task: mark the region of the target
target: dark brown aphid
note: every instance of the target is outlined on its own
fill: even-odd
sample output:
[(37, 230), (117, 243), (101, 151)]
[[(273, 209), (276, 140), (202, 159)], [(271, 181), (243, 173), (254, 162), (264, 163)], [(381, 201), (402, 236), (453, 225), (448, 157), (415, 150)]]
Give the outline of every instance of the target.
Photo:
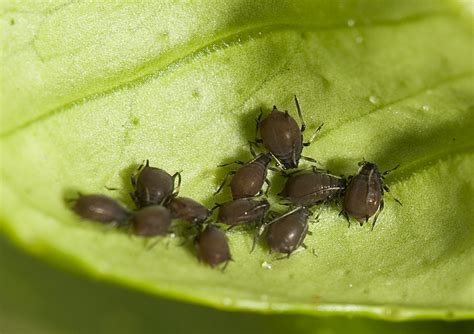
[(270, 248), (271, 252), (275, 252), (288, 254), (288, 256), (301, 246), (308, 231), (308, 220), (310, 213), (306, 207), (298, 207), (273, 220), (268, 223), (268, 227), (266, 237), (267, 242)]
[(175, 190), (174, 183), (176, 176), (178, 179), (178, 184), (177, 188), (178, 190), (181, 180), (180, 173), (176, 173), (172, 176), (165, 171), (159, 168), (149, 166), (149, 161), (146, 159), (146, 164), (140, 166), (138, 172), (132, 176), (131, 181), (134, 188), (134, 191), (131, 196), (136, 205), (140, 208), (152, 205), (163, 204), (178, 193), (173, 194), (174, 188)]
[(95, 221), (106, 224), (110, 223), (118, 225), (122, 225), (126, 223), (130, 216), (130, 212), (117, 201), (107, 196), (94, 194), (90, 195), (82, 195), (75, 201), (72, 210), (82, 218)]
[(218, 216), (218, 222), (228, 225), (233, 226), (252, 223), (262, 219), (270, 206), (269, 202), (265, 199), (247, 198), (242, 198), (236, 200), (230, 201), (220, 205)]
[(134, 213), (132, 218), (132, 222), (135, 234), (141, 236), (160, 236), (165, 235), (168, 233), (171, 222), (171, 215), (168, 209), (160, 205), (153, 205), (145, 207)]
[(169, 210), (170, 208), (172, 219), (182, 219), (187, 221), (193, 224), (200, 224), (204, 222), (210, 215), (211, 211), (203, 205), (192, 199), (184, 197), (176, 197), (172, 199), (168, 205)]
[[(386, 175), (398, 167), (398, 166), (383, 173), (379, 172), (377, 165), (366, 161), (363, 161), (359, 163), (360, 168), (358, 174), (351, 178), (344, 194), (343, 207), (343, 211), (347, 218), (347, 215), (353, 217), (360, 222), (361, 225), (376, 213), (372, 227), (373, 228), (377, 219), (378, 215), (384, 206), (384, 199), (383, 201), (384, 190), (388, 192), (389, 188), (385, 185), (383, 180), (385, 175)], [(397, 199), (397, 203), (401, 203)]]
[[(321, 125), (308, 143), (303, 143), (303, 133), (306, 127), (296, 95), (295, 101), (301, 124), (300, 128), (294, 118), (289, 115), (287, 111), (281, 112), (274, 106), (270, 114), (264, 119), (260, 121), (262, 114), (261, 112), (257, 120), (257, 130), (259, 130), (261, 139), (255, 140), (262, 143), (276, 159), (283, 169), (297, 168), (301, 157), (303, 146), (309, 146), (315, 135), (323, 125)], [(306, 159), (314, 162), (314, 159), (306, 158)]]
[(199, 233), (195, 240), (196, 249), (199, 260), (209, 264), (212, 268), (226, 261), (225, 267), (231, 259), (231, 255), (226, 237), (224, 232), (215, 226), (209, 225), (200, 233)]
[(321, 172), (313, 168), (313, 170), (300, 172), (290, 175), (282, 191), (279, 195), (294, 204), (305, 206), (312, 206), (321, 202), (329, 200), (339, 195), (344, 190), (346, 181), (342, 178), (326, 173)]
[(227, 174), (222, 184), (216, 192), (217, 193), (221, 190), (225, 183), (228, 176), (233, 175), (230, 186), (233, 199), (252, 197), (262, 193), (262, 187), (265, 181), (269, 186), (269, 182), (267, 178), (267, 173), (271, 159), (271, 155), (262, 153), (257, 156), (252, 160), (246, 163), (239, 161), (235, 161), (235, 163), (244, 165), (235, 171), (232, 171)]

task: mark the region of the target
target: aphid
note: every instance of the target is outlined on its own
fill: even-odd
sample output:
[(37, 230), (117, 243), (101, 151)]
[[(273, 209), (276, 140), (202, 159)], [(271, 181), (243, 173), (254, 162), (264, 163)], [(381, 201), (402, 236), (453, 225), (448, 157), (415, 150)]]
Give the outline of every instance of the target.
[[(270, 152), (275, 158), (277, 163), (281, 165), (283, 169), (297, 168), (301, 157), (303, 146), (309, 146), (312, 141), (321, 128), (322, 123), (308, 142), (303, 143), (303, 133), (306, 127), (296, 95), (295, 100), (299, 118), (301, 122), (301, 129), (298, 125), (294, 118), (289, 115), (287, 111), (283, 112), (279, 111), (275, 105), (272, 111), (265, 119), (261, 120), (262, 114), (262, 110), (257, 120), (257, 131), (259, 130), (261, 139), (256, 139), (257, 142), (261, 142)], [(315, 162), (312, 158), (303, 157), (307, 160)]]
[(130, 211), (117, 201), (107, 196), (93, 194), (91, 195), (81, 195), (75, 202), (72, 208), (72, 210), (82, 218), (95, 221), (102, 223), (110, 223), (118, 225), (122, 225), (126, 223), (130, 216)]
[(224, 270), (230, 260), (232, 260), (231, 255), (226, 237), (224, 232), (215, 226), (209, 224), (203, 231), (199, 233), (195, 240), (195, 244), (199, 260), (209, 264), (212, 268), (224, 262), (226, 262)]
[(318, 171), (315, 167), (313, 170), (300, 172), (290, 175), (282, 191), (279, 195), (294, 204), (305, 206), (312, 206), (321, 202), (329, 200), (340, 194), (344, 190), (346, 181), (342, 178), (326, 173)]
[[(137, 173), (130, 178), (134, 189), (134, 192), (130, 194), (136, 205), (140, 208), (151, 205), (164, 204), (173, 196), (177, 195), (181, 181), (181, 177), (180, 173), (176, 173), (172, 176), (165, 171), (158, 168), (149, 166), (149, 161), (146, 159), (146, 164), (140, 166)], [(176, 178), (178, 178), (178, 183), (175, 194), (173, 194), (174, 188), (175, 190), (174, 183)]]
[(218, 222), (228, 225), (233, 226), (252, 223), (262, 219), (270, 206), (269, 202), (265, 199), (247, 198), (236, 199), (219, 205)]
[[(269, 185), (270, 183), (267, 178), (267, 173), (271, 159), (271, 155), (263, 153), (257, 156), (252, 160), (246, 163), (239, 161), (235, 161), (235, 163), (244, 165), (235, 171), (232, 171), (227, 174), (219, 188), (215, 193), (216, 194), (222, 189), (229, 175), (233, 175), (230, 186), (233, 199), (252, 197), (257, 195), (262, 192), (262, 187), (265, 181)], [(250, 150), (254, 153), (252, 149)]]
[(304, 207), (298, 207), (288, 212), (266, 224), (264, 226), (268, 225), (267, 229), (266, 240), (270, 248), (271, 252), (286, 253), (288, 256), (301, 246), (308, 231), (308, 220), (310, 213), (308, 209)]
[[(385, 175), (398, 168), (398, 166), (383, 173), (379, 172), (377, 165), (366, 161), (359, 162), (360, 168), (358, 174), (351, 178), (344, 194), (343, 207), (344, 214), (355, 218), (361, 225), (376, 213), (372, 227), (374, 227), (378, 216), (384, 205), (383, 195), (385, 191), (389, 192), (389, 188), (385, 185), (383, 180)], [(396, 201), (401, 204), (397, 199)]]
[(171, 199), (170, 203), (168, 205), (169, 210), (171, 211), (171, 215), (173, 219), (182, 219), (187, 221), (193, 224), (200, 224), (204, 222), (210, 215), (211, 211), (203, 205), (192, 199), (184, 197), (176, 197)]
[(168, 209), (160, 205), (153, 205), (145, 207), (134, 213), (132, 218), (132, 222), (135, 234), (141, 236), (160, 236), (165, 235), (168, 233), (171, 222), (171, 215)]

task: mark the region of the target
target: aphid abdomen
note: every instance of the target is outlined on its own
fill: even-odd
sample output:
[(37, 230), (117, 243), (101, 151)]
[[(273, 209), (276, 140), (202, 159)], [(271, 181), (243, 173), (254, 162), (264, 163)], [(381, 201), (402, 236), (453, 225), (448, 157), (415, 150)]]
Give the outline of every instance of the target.
[(208, 264), (212, 267), (214, 267), (224, 262), (227, 262), (231, 260), (231, 255), (228, 243), (225, 235), (223, 231), (216, 227), (211, 225), (208, 225), (205, 230), (200, 233), (196, 238), (196, 245), (197, 255), (200, 261), (202, 261)]
[(311, 206), (321, 202), (327, 200), (340, 193), (343, 189), (342, 183), (340, 178), (328, 174), (311, 171), (313, 172), (303, 172), (292, 175), (287, 181), (284, 188), (280, 194), (282, 196), (294, 204), (306, 206)]
[(152, 206), (148, 206), (134, 213), (132, 220), (133, 225), (136, 235), (145, 236), (153, 236), (164, 235), (168, 233), (169, 228), (171, 224), (171, 215), (168, 209), (160, 205), (154, 205)]
[(269, 225), (266, 238), (271, 251), (274, 252), (290, 254), (296, 250), (302, 243), (308, 231), (308, 223), (309, 211), (301, 206), (294, 212), (286, 216), (284, 215), (273, 223)]
[(300, 129), (298, 125), (294, 119), (286, 113), (278, 111), (275, 109), (260, 123), (260, 133), (263, 144), (283, 165), (284, 169), (292, 168), (296, 168), (300, 159), (302, 150), (302, 137)]
[(176, 218), (185, 220), (193, 224), (199, 224), (205, 221), (210, 215), (211, 211), (204, 206), (198, 202), (192, 199), (184, 197), (177, 197), (172, 199), (168, 205), (169, 210), (170, 208), (172, 218)]
[(267, 200), (263, 199), (259, 200), (252, 198), (242, 198), (231, 201), (225, 203), (220, 206), (218, 216), (218, 221), (221, 223), (232, 226), (247, 224), (252, 223), (263, 218), (270, 206)]
[(134, 177), (134, 186), (135, 190), (132, 197), (137, 206), (140, 208), (151, 205), (163, 204), (173, 193), (174, 189), (174, 182), (173, 177), (163, 170), (155, 167), (149, 167), (148, 165), (139, 170), (138, 175)]
[(258, 194), (261, 190), (266, 178), (268, 166), (270, 161), (269, 157), (265, 155), (262, 155), (250, 163), (243, 166), (237, 170), (230, 183), (231, 192), (234, 199), (249, 197), (252, 197)]
[(104, 195), (97, 195), (93, 194), (91, 195), (82, 195), (76, 200), (72, 209), (77, 214), (84, 219), (96, 221), (104, 224), (109, 223), (123, 224), (130, 218), (130, 212), (116, 200)]
[(361, 222), (363, 222), (375, 214), (379, 208), (382, 194), (381, 195), (380, 181), (373, 177), (369, 185), (369, 177), (366, 175), (360, 174), (353, 177), (347, 188), (344, 198), (343, 206), (346, 213)]

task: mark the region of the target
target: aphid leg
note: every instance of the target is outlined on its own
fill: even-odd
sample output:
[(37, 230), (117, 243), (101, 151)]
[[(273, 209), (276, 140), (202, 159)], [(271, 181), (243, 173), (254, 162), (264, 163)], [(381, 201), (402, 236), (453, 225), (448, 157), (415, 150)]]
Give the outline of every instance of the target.
[(282, 173), (285, 177), (286, 173), (286, 172), (277, 168), (270, 166), (269, 165), (268, 169), (274, 172), (282, 172)]
[(319, 257), (318, 256), (314, 248), (311, 248), (311, 252), (315, 257)]
[(280, 161), (273, 153), (269, 152), (269, 153), (274, 160), (276, 164), (280, 170), (285, 170), (284, 166), (283, 165)]
[(302, 171), (299, 170), (295, 170), (291, 172), (289, 172), (285, 170), (278, 170), (283, 177), (289, 177)]
[(223, 181), (219, 187), (213, 194), (213, 195), (217, 195), (222, 189), (227, 181), (227, 180), (230, 175), (233, 175), (237, 172), (233, 171), (231, 171), (227, 173), (226, 174), (223, 180)]
[(135, 187), (136, 184), (137, 174), (139, 174), (142, 169), (149, 166), (149, 160), (147, 159), (139, 165), (136, 171), (131, 177), (132, 186)]
[(224, 167), (234, 164), (244, 165), (245, 163), (245, 162), (238, 160), (233, 161), (231, 162), (218, 165), (217, 167)]
[(129, 194), (131, 198), (137, 207), (139, 207), (139, 201), (137, 197), (134, 192), (130, 192)]
[(304, 146), (306, 147), (311, 145), (311, 144), (314, 140), (318, 134), (321, 130), (322, 126), (323, 128), (324, 123), (321, 123), (310, 138), (309, 141), (303, 143), (303, 147)]
[(253, 239), (252, 247), (250, 252), (251, 254), (254, 250), (258, 241), (258, 240), (263, 232), (262, 228), (264, 225), (264, 219), (263, 216), (259, 223), (257, 223), (255, 227), (255, 231)]
[(254, 145), (258, 146), (257, 145), (255, 142), (249, 141), (248, 140), (249, 148), (250, 152), (255, 159), (257, 156), (256, 151), (255, 153)]
[(349, 217), (346, 211), (344, 209), (339, 212), (339, 216), (343, 215), (347, 221), (348, 223), (348, 228), (350, 228), (350, 226), (351, 226)]
[(144, 245), (147, 251), (149, 251), (153, 248), (159, 243), (160, 239), (158, 238), (157, 238), (150, 244), (149, 244), (151, 239), (149, 238), (145, 238), (144, 243)]
[(394, 167), (390, 169), (383, 172), (382, 175), (383, 176), (387, 175), (393, 171), (400, 167), (399, 163), (398, 165), (397, 165)]
[(317, 214), (315, 218), (315, 220), (318, 220), (320, 216), (323, 209), (324, 204), (326, 203), (324, 201), (320, 206)]
[(296, 95), (294, 97), (297, 110), (298, 116), (301, 122), (301, 126), (300, 131), (303, 132), (304, 132), (306, 128), (306, 124), (303, 118), (300, 106), (297, 98)]
[(169, 247), (170, 243), (170, 241), (171, 243), (170, 238), (166, 238), (165, 245), (165, 247), (168, 251)]
[(267, 178), (266, 177), (264, 181), (267, 185), (267, 187), (264, 194), (266, 195), (264, 196), (267, 196), (271, 186), (271, 183), (269, 179)]
[(391, 194), (389, 187), (386, 184), (385, 186), (384, 184), (383, 189), (386, 193), (390, 194), (390, 195), (399, 205), (403, 206), (403, 205), (400, 200), (399, 200)]
[[(74, 202), (77, 201), (77, 198), (65, 198), (64, 201), (69, 204)], [(78, 192), (78, 197), (82, 196), (81, 195), (80, 196)]]
[(236, 225), (233, 225), (229, 226), (226, 230), (226, 232), (228, 232), (232, 229), (236, 227), (234, 226), (238, 226)]
[(260, 110), (260, 112), (258, 116), (255, 121), (256, 121), (255, 138), (255, 143), (262, 143), (262, 139), (260, 139), (258, 138), (258, 134), (260, 127), (261, 119), (263, 115), (263, 111), (261, 107)]
[(148, 167), (149, 167), (149, 160), (147, 159), (145, 160), (138, 166), (137, 171), (138, 172), (142, 170), (143, 168)]
[(173, 182), (174, 183), (176, 178), (178, 179), (176, 187), (175, 186), (174, 196), (177, 196), (179, 192), (181, 184), (181, 179), (182, 181), (181, 174), (182, 171), (178, 172), (177, 172), (172, 176)]
[(132, 240), (133, 236), (133, 228), (129, 228), (127, 232), (127, 235), (130, 240)]
[(319, 163), (314, 159), (306, 156), (301, 155), (301, 159), (304, 160), (317, 164)]
[(329, 174), (330, 172), (328, 170), (322, 169), (319, 168), (313, 165), (312, 167), (311, 165), (312, 172), (315, 173), (324, 173)]
[(221, 207), (222, 204), (218, 203), (215, 203), (214, 207), (213, 207), (210, 209), (211, 213), (216, 209), (220, 207)]
[(311, 236), (313, 235), (313, 232), (311, 231), (307, 231), (307, 234)]
[(221, 272), (224, 272), (228, 265), (231, 260), (232, 262), (232, 259), (230, 259), (226, 261), (224, 265), (221, 269)]
[(384, 206), (384, 201), (382, 198), (379, 209), (374, 218), (373, 223), (371, 229), (372, 230), (374, 229), (377, 219), (381, 211), (383, 210)]
[(119, 190), (119, 188), (111, 187), (109, 187), (106, 185), (103, 187), (109, 191), (115, 191)]
[(274, 260), (278, 260), (277, 261), (288, 259), (290, 258), (291, 252), (287, 253), (286, 254), (286, 255), (278, 257)]
[(179, 247), (183, 246), (189, 242), (189, 241), (194, 240), (195, 236), (191, 235), (187, 235), (189, 236), (183, 237), (184, 240), (180, 243), (178, 245)]

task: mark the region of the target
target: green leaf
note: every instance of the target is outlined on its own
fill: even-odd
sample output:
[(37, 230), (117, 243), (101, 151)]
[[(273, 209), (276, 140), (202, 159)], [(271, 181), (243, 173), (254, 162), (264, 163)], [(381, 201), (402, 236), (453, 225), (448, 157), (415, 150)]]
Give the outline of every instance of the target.
[[(454, 319), (474, 317), (472, 258), (474, 254), (473, 240), (474, 150), (474, 80), (472, 18), (453, 1), (317, 1), (243, 2), (197, 1), (191, 4), (153, 3), (2, 3), (2, 29), (1, 188), (0, 229), (26, 249), (64, 267), (154, 293), (226, 309), (333, 314), (357, 314), (389, 319), (431, 318)], [(162, 241), (150, 251), (139, 238), (77, 219), (63, 201), (75, 191), (108, 193), (129, 203), (130, 174), (144, 158), (171, 172), (183, 170), (182, 195), (193, 197), (210, 206), (229, 197), (228, 192), (216, 198), (211, 195), (226, 172), (215, 166), (236, 159), (250, 159), (246, 142), (254, 136), (254, 120), (260, 107), (269, 110), (273, 104), (294, 113), (293, 94), (298, 95), (311, 134), (321, 122), (326, 123), (320, 136), (303, 152), (337, 174), (354, 174), (362, 157), (388, 169), (399, 163), (401, 167), (386, 179), (394, 195), (404, 203), (400, 207), (389, 195), (376, 227), (372, 232), (369, 225), (348, 227), (337, 206), (324, 208), (319, 221), (311, 225), (306, 243), (315, 250), (317, 258), (309, 250), (296, 253), (288, 260), (279, 260), (262, 246), (250, 255), (251, 235), (243, 230), (228, 234), (235, 261), (223, 273), (198, 263), (191, 249), (179, 246), (180, 240)], [(273, 200), (283, 180), (273, 176)], [(119, 187), (120, 191), (107, 191), (104, 186)]]

